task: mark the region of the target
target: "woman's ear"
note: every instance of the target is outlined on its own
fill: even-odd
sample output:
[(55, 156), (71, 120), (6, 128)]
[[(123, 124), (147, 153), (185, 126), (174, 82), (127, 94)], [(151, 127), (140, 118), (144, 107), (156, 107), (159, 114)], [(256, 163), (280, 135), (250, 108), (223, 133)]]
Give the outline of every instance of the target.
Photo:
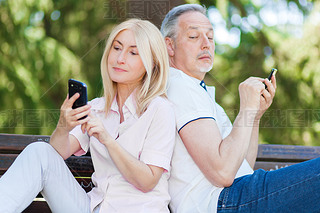
[(170, 37), (165, 37), (165, 42), (166, 44), (169, 57), (173, 57), (174, 55), (174, 43), (173, 39), (169, 38)]

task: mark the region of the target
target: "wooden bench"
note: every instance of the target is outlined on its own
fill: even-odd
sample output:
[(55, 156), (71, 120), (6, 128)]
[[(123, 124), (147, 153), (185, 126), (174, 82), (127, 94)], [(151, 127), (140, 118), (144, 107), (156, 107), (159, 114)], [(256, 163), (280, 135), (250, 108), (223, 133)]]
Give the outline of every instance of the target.
[[(320, 157), (320, 147), (319, 147), (284, 145), (269, 145), (263, 144), (259, 145), (257, 161), (254, 169), (274, 170), (295, 164), (301, 162), (319, 157)], [(40, 141), (49, 142), (50, 136), (28, 135), (0, 134), (0, 176), (6, 171), (20, 152), (29, 144), (36, 141)], [(92, 189), (93, 185), (90, 178), (93, 171), (92, 161), (90, 155), (78, 157), (73, 156), (66, 160), (66, 163), (79, 183), (86, 191), (90, 191)], [(36, 200), (24, 211), (25, 213), (32, 212), (51, 212), (46, 202), (41, 198)]]

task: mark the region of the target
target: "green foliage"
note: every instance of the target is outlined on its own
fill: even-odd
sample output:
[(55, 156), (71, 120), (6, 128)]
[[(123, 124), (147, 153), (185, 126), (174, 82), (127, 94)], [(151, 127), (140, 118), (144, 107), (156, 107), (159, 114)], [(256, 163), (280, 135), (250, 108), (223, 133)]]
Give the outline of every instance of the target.
[(90, 99), (101, 95), (102, 86), (100, 74), (100, 62), (107, 34), (117, 20), (113, 17), (106, 16), (108, 9), (108, 2), (102, 1), (57, 1), (47, 0), (43, 1), (31, 0), (0, 0), (0, 7), (0, 93), (0, 131), (7, 133), (42, 134), (51, 134), (59, 117), (59, 108), (67, 94), (67, 79), (73, 78), (83, 81), (88, 84)]
[[(111, 29), (116, 23), (125, 18), (125, 0), (64, 1), (42, 0), (0, 0), (0, 132), (9, 133), (40, 134), (50, 134), (55, 127), (59, 114), (59, 109), (67, 93), (67, 79), (73, 78), (83, 81), (88, 85), (89, 99), (100, 96), (102, 91), (102, 86), (100, 74), (100, 62), (106, 38)], [(239, 106), (238, 86), (240, 82), (251, 76), (266, 77), (272, 67), (278, 68), (277, 81), (277, 93), (273, 104), (264, 116), (261, 122), (260, 138), (263, 143), (312, 145), (320, 145), (320, 89), (319, 84), (320, 80), (319, 59), (320, 52), (319, 23), (319, 5), (318, 1), (290, 0), (279, 0), (274, 2), (294, 2), (303, 13), (305, 18), (302, 37), (293, 36), (290, 26), (268, 26), (263, 24), (262, 28), (253, 27), (249, 30), (245, 30), (232, 22), (232, 15), (237, 14), (243, 19), (253, 14), (262, 22), (259, 13), (264, 6), (257, 6), (256, 2), (268, 2), (264, 0), (256, 1), (242, 0), (187, 0), (187, 2), (205, 4), (209, 9), (212, 5), (217, 7), (226, 23), (227, 29), (236, 28), (241, 29), (241, 44), (235, 48), (225, 45), (217, 44), (214, 68), (207, 76), (205, 82), (216, 86), (216, 99), (226, 110), (233, 121), (237, 113)], [(313, 2), (313, 8), (303, 6), (300, 2)]]
[[(232, 23), (231, 18), (233, 14), (238, 14), (243, 18), (247, 18), (251, 13), (259, 17), (259, 12), (262, 8), (257, 6), (250, 1), (225, 1), (221, 0), (219, 1), (200, 1), (201, 4), (205, 4), (208, 8), (213, 5), (217, 7), (220, 11), (227, 11), (227, 14), (222, 13), (229, 29), (236, 27), (241, 30), (241, 43), (236, 49), (226, 45), (216, 45), (216, 52), (214, 68), (207, 76), (206, 81), (218, 87), (216, 97), (219, 103), (224, 107), (231, 118), (233, 120), (237, 114), (239, 106), (238, 85), (247, 78), (251, 76), (267, 77), (272, 67), (278, 68), (277, 81), (277, 93), (271, 107), (265, 114), (261, 121), (260, 140), (264, 143), (307, 145), (320, 145), (320, 91), (319, 87), (320, 73), (319, 55), (320, 39), (318, 35), (320, 24), (318, 20), (320, 6), (318, 2), (314, 0), (312, 9), (301, 6), (298, 1), (287, 1), (287, 5), (290, 2), (295, 2), (298, 7), (304, 14), (305, 21), (302, 27), (303, 31), (303, 37), (296, 36), (290, 31), (292, 26), (271, 26), (263, 25), (262, 28), (254, 28), (249, 32)], [(265, 48), (271, 49), (271, 54), (265, 54)], [(224, 5), (221, 9), (220, 10), (220, 5)], [(260, 17), (260, 23), (263, 23)], [(227, 3), (227, 10), (225, 8)]]

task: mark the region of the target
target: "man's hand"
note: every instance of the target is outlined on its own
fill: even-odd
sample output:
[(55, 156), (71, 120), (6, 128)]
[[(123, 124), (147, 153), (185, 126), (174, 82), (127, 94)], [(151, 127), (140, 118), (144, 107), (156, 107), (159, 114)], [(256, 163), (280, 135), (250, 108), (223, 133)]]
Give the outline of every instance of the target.
[(267, 89), (263, 90), (262, 97), (261, 95), (260, 102), (260, 108), (259, 112), (256, 117), (257, 120), (259, 120), (265, 112), (271, 105), (276, 92), (276, 79), (274, 75), (273, 75), (270, 82), (267, 78), (263, 80), (263, 82), (267, 87)]
[[(251, 77), (246, 80), (239, 85), (240, 103), (240, 111), (247, 111), (249, 110), (253, 112), (251, 113), (255, 113), (255, 120), (260, 120), (260, 119), (265, 112), (270, 106), (274, 97), (276, 89), (276, 81), (275, 76), (272, 76), (272, 84), (268, 79), (264, 79), (255, 77)], [(267, 89), (265, 89), (265, 84), (267, 87)]]

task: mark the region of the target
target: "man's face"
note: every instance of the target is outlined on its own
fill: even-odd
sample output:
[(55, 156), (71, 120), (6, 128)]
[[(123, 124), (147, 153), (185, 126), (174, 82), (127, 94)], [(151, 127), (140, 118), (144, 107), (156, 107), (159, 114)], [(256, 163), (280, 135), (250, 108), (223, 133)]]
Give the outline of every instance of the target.
[(204, 15), (199, 12), (187, 12), (179, 17), (177, 26), (176, 30), (176, 37), (173, 42), (171, 54), (169, 50), (170, 60), (171, 66), (183, 71), (187, 74), (200, 80), (204, 78), (206, 72), (210, 71), (213, 65), (214, 55), (215, 46), (213, 36), (213, 28), (208, 18)]

